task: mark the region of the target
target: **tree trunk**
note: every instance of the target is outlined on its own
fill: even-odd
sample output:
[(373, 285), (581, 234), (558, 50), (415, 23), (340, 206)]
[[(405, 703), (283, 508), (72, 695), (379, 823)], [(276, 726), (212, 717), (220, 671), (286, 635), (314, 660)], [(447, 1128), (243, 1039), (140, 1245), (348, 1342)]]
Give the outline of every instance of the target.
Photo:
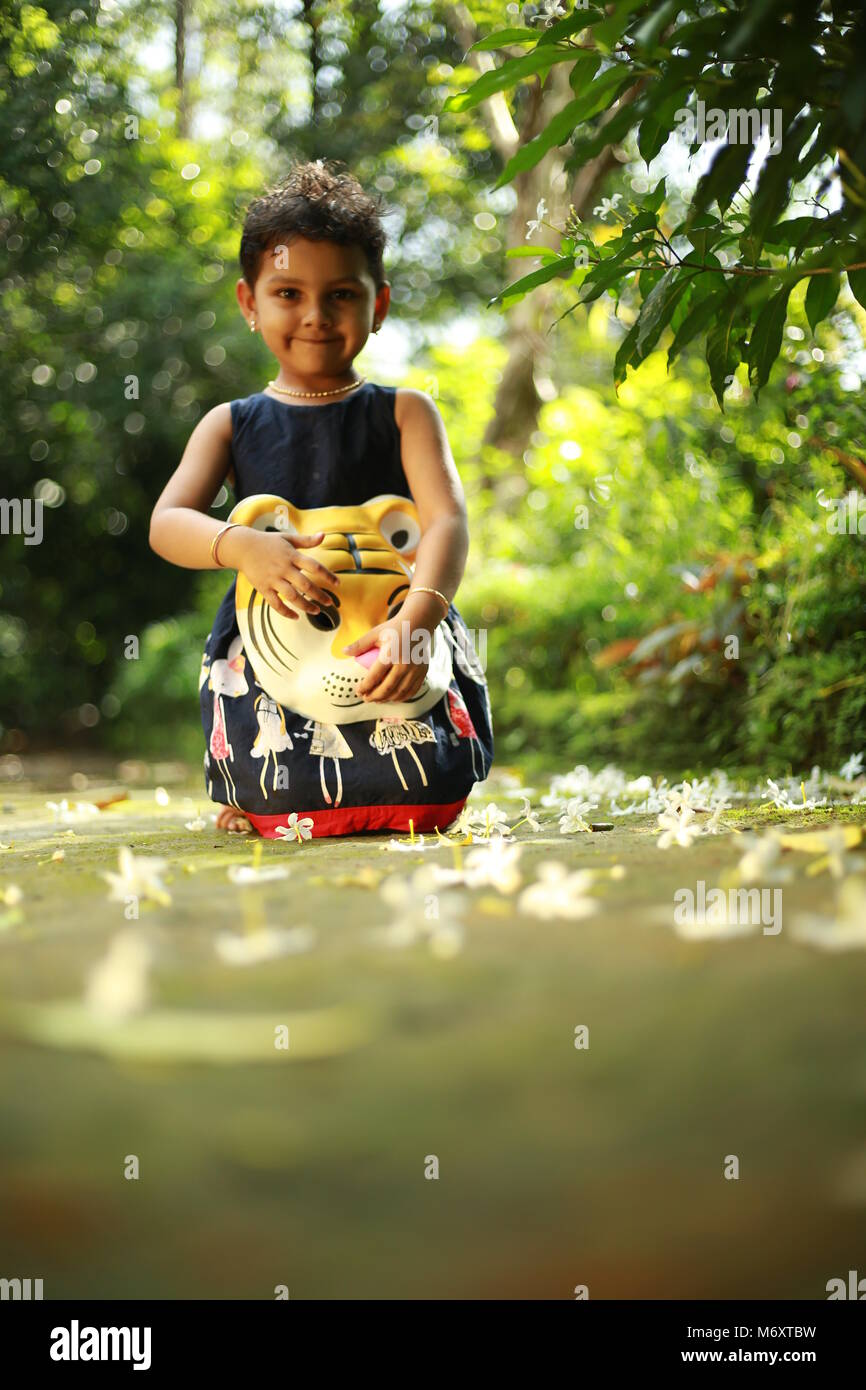
[(175, 0), (175, 83), (178, 95), (176, 130), (178, 137), (184, 139), (188, 137), (189, 121), (185, 80), (186, 33), (187, 8), (191, 0)]
[[(555, 334), (546, 333), (554, 319), (553, 305), (562, 287), (555, 282), (536, 288), (508, 312), (503, 340), (509, 355), (497, 390), (493, 412), (482, 441), (521, 459), (537, 426), (538, 411), (542, 401), (535, 382), (538, 374), (552, 375)], [(617, 163), (607, 149), (570, 179), (563, 168), (568, 153), (562, 148), (554, 148), (534, 167), (517, 176), (511, 184), (518, 198), (508, 221), (507, 240), (509, 247), (526, 243), (528, 222), (535, 218), (539, 202), (546, 202), (542, 220), (562, 228), (571, 203), (582, 219), (591, 206), (607, 173)], [(544, 79), (535, 78), (529, 87), (520, 131), (515, 127), (502, 92), (480, 104), (491, 140), (505, 163), (519, 147), (531, 140), (574, 95), (568, 81), (568, 64), (555, 64)], [(467, 50), (480, 36), (473, 18), (463, 3), (449, 10), (456, 34)], [(483, 73), (495, 65), (489, 52), (467, 53), (464, 61)], [(540, 227), (530, 239), (540, 246), (559, 247), (558, 235), (548, 227)], [(523, 259), (507, 261), (508, 284), (530, 272), (533, 267)]]

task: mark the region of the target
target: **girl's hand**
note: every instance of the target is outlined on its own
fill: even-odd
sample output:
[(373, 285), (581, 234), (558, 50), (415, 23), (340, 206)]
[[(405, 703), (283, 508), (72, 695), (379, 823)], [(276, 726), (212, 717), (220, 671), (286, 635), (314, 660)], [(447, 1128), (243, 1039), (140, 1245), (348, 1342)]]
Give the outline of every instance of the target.
[(343, 649), (345, 655), (361, 653), (376, 645), (380, 648), (378, 657), (355, 689), (364, 700), (397, 703), (411, 699), (417, 694), (427, 677), (431, 656), (431, 634), (428, 628), (413, 625), (406, 619), (396, 617), (370, 629), (360, 638)]
[(241, 527), (227, 533), (225, 541), (230, 542), (236, 537), (230, 551), (238, 568), (276, 612), (293, 619), (301, 616), (284, 599), (304, 612), (314, 614), (334, 603), (327, 589), (340, 586), (340, 578), (313, 558), (303, 553), (305, 548), (315, 547), (321, 543), (324, 533), (288, 536), (275, 533), (265, 533), (250, 527)]

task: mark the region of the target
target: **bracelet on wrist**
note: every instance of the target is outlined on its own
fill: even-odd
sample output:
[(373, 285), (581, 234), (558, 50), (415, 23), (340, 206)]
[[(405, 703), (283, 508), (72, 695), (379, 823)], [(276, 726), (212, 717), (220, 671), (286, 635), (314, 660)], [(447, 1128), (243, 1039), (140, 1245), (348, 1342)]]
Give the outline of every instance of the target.
[(218, 559), (218, 553), (219, 543), (227, 531), (241, 525), (241, 523), (226, 523), (214, 536), (212, 540), (210, 549), (211, 557), (218, 568), (223, 568), (227, 567)]
[(411, 597), (412, 594), (420, 592), (428, 592), (437, 596), (443, 602), (446, 614), (450, 608), (450, 601), (438, 590), (429, 586), (417, 586), (410, 587), (406, 597)]

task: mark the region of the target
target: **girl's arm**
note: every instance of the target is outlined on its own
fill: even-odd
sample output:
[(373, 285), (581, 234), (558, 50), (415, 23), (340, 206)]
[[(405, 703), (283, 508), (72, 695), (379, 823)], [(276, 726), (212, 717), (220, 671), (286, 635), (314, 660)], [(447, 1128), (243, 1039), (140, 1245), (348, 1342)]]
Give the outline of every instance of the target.
[[(396, 392), (395, 419), (401, 434), (401, 461), (418, 511), (422, 535), (416, 554), (412, 587), (423, 585), (437, 589), (452, 601), (464, 574), (469, 542), (465, 496), (438, 408), (426, 392), (400, 387)], [(433, 594), (421, 592), (406, 598), (398, 617), (409, 620), (414, 628), (426, 628), (432, 632), (444, 616), (443, 603)]]
[(225, 523), (206, 514), (229, 471), (232, 430), (230, 403), (224, 403), (212, 409), (198, 422), (189, 439), (181, 460), (156, 503), (151, 518), (149, 540), (152, 549), (166, 560), (181, 567), (204, 570), (232, 566), (232, 555), (243, 528), (238, 527), (228, 532), (219, 546), (220, 565), (211, 559), (210, 546), (214, 536)]

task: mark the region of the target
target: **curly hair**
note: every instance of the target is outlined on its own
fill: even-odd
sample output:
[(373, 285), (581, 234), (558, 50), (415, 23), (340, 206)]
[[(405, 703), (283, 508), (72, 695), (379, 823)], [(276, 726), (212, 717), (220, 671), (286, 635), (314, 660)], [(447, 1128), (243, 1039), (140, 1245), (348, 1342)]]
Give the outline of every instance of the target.
[(350, 172), (339, 172), (337, 162), (320, 160), (294, 164), (286, 178), (249, 203), (244, 222), (239, 257), (244, 277), (252, 290), (259, 273), (262, 255), (272, 244), (298, 236), (313, 240), (331, 240), (341, 244), (359, 244), (363, 250), (377, 291), (385, 281), (383, 258), (386, 235), (380, 220), (383, 209), (375, 197), (368, 194)]

